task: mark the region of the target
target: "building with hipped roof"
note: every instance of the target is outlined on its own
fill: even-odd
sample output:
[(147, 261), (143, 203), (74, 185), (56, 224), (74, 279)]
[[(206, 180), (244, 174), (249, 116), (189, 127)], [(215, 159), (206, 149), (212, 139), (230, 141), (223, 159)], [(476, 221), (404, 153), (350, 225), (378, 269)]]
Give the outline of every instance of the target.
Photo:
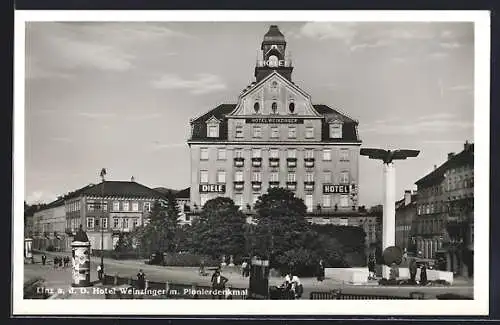
[(33, 249), (52, 249), (58, 251), (63, 251), (69, 248), (69, 242), (65, 232), (66, 220), (64, 201), (64, 197), (60, 197), (52, 202), (39, 208), (34, 212), (32, 224)]

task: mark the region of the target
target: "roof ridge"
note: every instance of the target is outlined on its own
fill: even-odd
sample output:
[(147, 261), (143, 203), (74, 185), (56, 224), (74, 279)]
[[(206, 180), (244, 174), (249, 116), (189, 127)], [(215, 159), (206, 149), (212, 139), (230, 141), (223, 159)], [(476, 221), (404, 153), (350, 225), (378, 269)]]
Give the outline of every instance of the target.
[(344, 111), (340, 109), (336, 108), (338, 107), (333, 108), (326, 104), (313, 104), (313, 106), (317, 106), (315, 105), (321, 106), (325, 106), (348, 118), (355, 122), (355, 123), (359, 124), (359, 120), (354, 118), (350, 115)]

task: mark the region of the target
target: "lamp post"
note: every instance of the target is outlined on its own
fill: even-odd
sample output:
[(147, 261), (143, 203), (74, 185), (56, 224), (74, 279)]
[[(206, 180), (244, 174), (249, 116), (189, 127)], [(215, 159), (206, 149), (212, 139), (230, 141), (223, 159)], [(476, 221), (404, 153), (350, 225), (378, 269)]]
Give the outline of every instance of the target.
[[(383, 160), (384, 186), (384, 197), (382, 231), (382, 249), (383, 251), (388, 247), (395, 245), (395, 169), (393, 160), (403, 160), (409, 157), (416, 157), (421, 152), (417, 150), (401, 150), (401, 149), (392, 151), (383, 149), (364, 148), (360, 150), (360, 155), (367, 156), (371, 159)], [(382, 276), (389, 280), (390, 270), (388, 266), (384, 265), (382, 269)]]
[(104, 184), (105, 180), (106, 170), (104, 167), (101, 171), (100, 176), (102, 180), (101, 187), (101, 215), (102, 215), (100, 224), (101, 232), (101, 264), (100, 262), (101, 270), (102, 274), (104, 274), (104, 244), (103, 246), (104, 238), (104, 228), (103, 226), (105, 217), (104, 206)]

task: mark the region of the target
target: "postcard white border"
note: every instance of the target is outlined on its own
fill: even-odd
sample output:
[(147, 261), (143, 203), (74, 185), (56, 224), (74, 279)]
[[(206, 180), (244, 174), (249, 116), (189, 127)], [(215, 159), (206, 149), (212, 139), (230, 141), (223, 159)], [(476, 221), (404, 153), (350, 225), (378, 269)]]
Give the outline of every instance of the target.
[[(12, 303), (14, 315), (210, 315), (438, 315), (487, 315), (489, 311), (489, 262), (485, 266), (485, 261), (489, 261), (489, 132), (490, 52), (490, 11), (208, 11), (15, 11), (14, 123), (13, 188), (13, 279)], [(325, 301), (300, 300), (296, 301), (244, 301), (178, 300), (24, 300), (22, 295), (24, 262), (23, 257), (23, 214), (25, 165), (24, 148), (25, 27), (27, 21), (181, 21), (185, 22), (206, 21), (271, 21), (275, 22), (290, 21), (359, 21), (372, 22), (393, 21), (417, 22), (421, 21), (436, 22), (466, 21), (475, 23), (475, 85), (474, 89), (475, 125), (475, 211), (474, 300), (453, 301), (439, 300), (398, 300), (384, 301), (380, 300), (364, 301), (347, 300)]]

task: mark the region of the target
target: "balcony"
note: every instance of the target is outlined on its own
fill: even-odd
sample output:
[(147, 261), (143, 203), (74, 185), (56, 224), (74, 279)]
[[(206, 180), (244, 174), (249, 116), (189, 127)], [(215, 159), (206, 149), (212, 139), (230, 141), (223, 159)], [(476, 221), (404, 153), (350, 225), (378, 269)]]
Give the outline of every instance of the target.
[(272, 167), (279, 167), (279, 158), (274, 157), (270, 157), (272, 158), (269, 158), (269, 166)]
[(304, 164), (306, 168), (310, 168), (314, 167), (315, 163), (315, 159), (313, 158), (304, 158)]
[(287, 167), (292, 168), (298, 167), (297, 166), (297, 158), (287, 158)]
[(305, 181), (304, 184), (304, 189), (307, 191), (313, 191), (314, 189), (315, 182), (313, 181)]
[(244, 189), (244, 181), (235, 181), (233, 182), (234, 186), (234, 189), (240, 191)]
[(253, 159), (252, 157), (252, 166), (255, 167), (261, 167), (262, 163), (262, 158), (258, 157), (254, 157)]
[(242, 167), (244, 166), (244, 162), (245, 158), (241, 157), (235, 157), (234, 160), (234, 166), (237, 167)]
[(262, 182), (260, 181), (252, 181), (252, 190), (257, 191), (261, 190), (262, 186)]
[(275, 188), (279, 187), (280, 183), (279, 181), (269, 181), (269, 187), (271, 188)]
[(295, 191), (297, 186), (297, 182), (295, 181), (291, 181), (293, 182), (287, 181), (289, 182), (286, 182), (287, 189), (294, 191)]

